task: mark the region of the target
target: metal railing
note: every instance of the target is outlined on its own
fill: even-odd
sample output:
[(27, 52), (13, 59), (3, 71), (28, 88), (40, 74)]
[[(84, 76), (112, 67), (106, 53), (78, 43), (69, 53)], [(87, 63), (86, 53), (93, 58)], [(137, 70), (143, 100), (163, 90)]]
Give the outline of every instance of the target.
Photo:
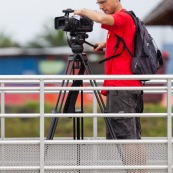
[[(172, 99), (173, 89), (172, 85), (173, 79), (173, 75), (144, 75), (128, 76), (122, 75), (118, 76), (92, 75), (58, 75), (56, 76), (1, 76), (0, 81), (1, 85), (0, 89), (1, 97), (1, 112), (0, 116), (1, 120), (0, 160), (0, 172), (10, 172), (18, 173), (24, 171), (28, 173), (33, 172), (48, 173), (57, 172), (72, 173), (76, 172), (85, 173), (91, 172), (92, 173), (111, 173), (115, 172), (120, 173), (135, 173), (135, 171), (143, 173), (173, 173), (173, 151), (172, 128)], [(149, 80), (150, 86), (136, 87), (116, 87), (119, 90), (142, 90), (146, 93), (154, 93), (159, 94), (163, 93), (167, 95), (167, 113), (156, 113), (128, 114), (128, 116), (139, 117), (167, 117), (167, 138), (147, 138), (140, 140), (105, 140), (107, 139), (97, 137), (97, 117), (112, 117), (116, 116), (121, 117), (126, 117), (127, 113), (120, 113), (116, 114), (108, 113), (97, 113), (97, 102), (94, 96), (93, 98), (93, 113), (86, 113), (70, 114), (70, 117), (93, 117), (93, 137), (89, 139), (79, 140), (58, 139), (50, 140), (45, 140), (44, 129), (44, 124), (45, 118), (56, 117), (69, 117), (69, 114), (55, 113), (44, 113), (45, 94), (57, 93), (62, 90), (81, 90), (92, 93), (97, 90), (114, 90), (115, 87), (104, 87), (100, 86), (96, 87), (88, 86), (82, 87), (68, 87), (50, 86), (46, 84), (56, 84), (61, 83), (62, 80), (82, 80), (86, 83), (91, 80), (96, 80), (99, 84), (103, 79), (126, 80), (138, 79), (143, 80)], [(40, 137), (35, 139), (10, 139), (5, 137), (5, 118), (11, 118), (9, 117), (32, 118), (40, 118)], [(12, 113), (9, 114), (5, 113), (5, 94), (39, 94), (40, 98), (40, 113), (24, 113), (20, 114)], [(8, 85), (10, 84), (35, 84), (33, 85), (20, 86), (16, 85)], [(162, 84), (158, 86), (154, 84)]]

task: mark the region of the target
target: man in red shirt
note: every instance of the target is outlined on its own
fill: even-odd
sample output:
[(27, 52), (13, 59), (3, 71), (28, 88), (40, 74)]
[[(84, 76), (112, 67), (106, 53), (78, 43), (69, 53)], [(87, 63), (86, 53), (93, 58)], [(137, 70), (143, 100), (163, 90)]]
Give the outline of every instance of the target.
[[(105, 54), (105, 58), (107, 58), (115, 55), (121, 53), (120, 56), (114, 58), (105, 62), (105, 74), (110, 75), (131, 75), (132, 73), (130, 66), (132, 58), (127, 50), (123, 50), (123, 45), (121, 42), (118, 47), (116, 47), (117, 39), (116, 35), (124, 39), (126, 45), (133, 54), (134, 50), (134, 37), (136, 29), (134, 22), (130, 15), (126, 13), (121, 4), (119, 0), (97, 0), (97, 4), (104, 13), (92, 10), (85, 9), (75, 10), (74, 13), (81, 16), (85, 16), (98, 23), (101, 23), (101, 27), (109, 32), (107, 34), (106, 42), (102, 43), (96, 43), (97, 47), (94, 51), (99, 52), (104, 48), (106, 48)], [(105, 80), (103, 86), (115, 86), (115, 90), (106, 91), (102, 91), (103, 95), (107, 96), (107, 108), (109, 113), (131, 113), (142, 112), (143, 106), (143, 102), (142, 95), (141, 91), (119, 90), (116, 90), (116, 87), (123, 86), (140, 86), (142, 85), (141, 81), (137, 80)], [(140, 119), (137, 117), (127, 117), (123, 118), (117, 117), (111, 117), (111, 123), (115, 132), (117, 139), (141, 139), (141, 134)], [(106, 135), (107, 139), (111, 138), (108, 129)]]

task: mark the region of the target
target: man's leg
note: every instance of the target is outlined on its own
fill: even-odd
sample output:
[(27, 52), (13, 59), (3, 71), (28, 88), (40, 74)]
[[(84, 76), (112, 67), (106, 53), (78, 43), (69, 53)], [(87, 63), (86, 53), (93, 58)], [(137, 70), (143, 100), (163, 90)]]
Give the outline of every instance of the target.
[[(139, 97), (140, 93), (136, 92), (126, 91), (110, 91), (107, 100), (107, 104), (108, 112), (111, 113), (134, 113), (139, 111), (143, 106), (140, 105), (140, 109), (139, 106)], [(140, 118), (138, 117), (127, 117), (123, 118), (119, 117), (112, 117), (111, 119), (111, 123), (115, 133), (117, 137), (117, 139), (141, 139), (141, 133)], [(130, 166), (137, 165), (146, 165), (145, 147), (143, 145), (139, 144), (124, 144), (120, 146), (118, 146), (118, 148), (123, 164), (126, 165)], [(133, 170), (127, 170), (127, 173), (145, 173), (145, 170), (135, 170), (131, 169)], [(111, 139), (109, 131), (107, 129), (106, 134), (107, 139)], [(141, 104), (143, 104), (142, 101)]]

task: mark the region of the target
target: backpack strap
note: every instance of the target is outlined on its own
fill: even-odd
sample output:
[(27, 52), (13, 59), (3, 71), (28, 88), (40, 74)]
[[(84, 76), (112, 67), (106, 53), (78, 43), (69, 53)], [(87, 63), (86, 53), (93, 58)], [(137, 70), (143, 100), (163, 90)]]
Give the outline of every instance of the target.
[(159, 62), (159, 67), (157, 68), (162, 68), (163, 66), (163, 62), (162, 55), (159, 49), (157, 49), (157, 58)]
[(125, 49), (127, 50), (131, 57), (133, 57), (133, 54), (126, 45), (126, 44), (123, 38), (122, 38), (116, 34), (115, 35), (117, 39), (116, 45), (115, 46), (114, 51), (115, 53), (118, 48), (120, 44), (121, 41), (123, 45), (123, 47), (120, 53), (117, 54), (104, 59), (98, 62), (100, 63), (100, 64), (106, 61), (110, 60), (119, 56), (120, 56)]
[[(119, 54), (111, 56), (100, 61), (99, 60), (99, 64), (100, 64), (108, 60), (110, 60), (117, 57), (121, 55), (125, 48), (128, 52), (129, 54), (133, 59), (134, 54), (133, 56), (133, 54), (126, 45), (126, 44), (123, 38), (122, 38), (116, 34), (115, 35), (117, 38), (117, 42), (115, 46), (115, 50), (114, 48), (115, 52), (116, 50), (119, 46), (120, 42), (124, 43), (123, 44), (123, 48), (121, 52)], [(131, 16), (135, 24), (136, 28), (135, 37), (139, 29), (138, 27), (135, 13), (132, 11), (124, 11)]]

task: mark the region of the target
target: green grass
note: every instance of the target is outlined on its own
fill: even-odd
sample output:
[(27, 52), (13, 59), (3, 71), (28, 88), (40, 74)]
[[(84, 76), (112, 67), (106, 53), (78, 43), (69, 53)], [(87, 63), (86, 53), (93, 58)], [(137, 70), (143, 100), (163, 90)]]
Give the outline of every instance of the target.
[[(25, 137), (23, 138), (30, 137), (39, 137), (40, 129), (39, 131), (40, 126), (40, 122), (39, 118), (6, 118), (5, 121), (5, 136), (8, 137)], [(166, 124), (167, 122), (166, 118), (151, 118), (147, 117), (145, 118), (141, 118), (142, 132), (142, 136), (145, 137), (165, 137), (167, 134)], [(73, 118), (59, 118), (59, 119), (55, 134), (56, 137), (72, 137), (73, 135)], [(28, 103), (24, 105), (16, 107), (6, 107), (6, 113), (39, 113), (39, 104), (37, 103)], [(165, 113), (167, 109), (162, 107), (158, 104), (145, 104), (144, 112), (149, 113)], [(92, 118), (84, 118), (84, 136), (87, 137), (91, 137), (93, 132), (93, 125)], [(102, 118), (98, 118), (98, 136), (102, 137), (105, 136), (105, 126), (104, 119)], [(47, 136), (49, 127), (51, 122), (51, 118), (45, 118), (45, 136)], [(46, 113), (50, 113), (54, 107), (49, 105), (45, 105), (45, 111)], [(92, 112), (90, 106), (86, 107), (84, 107), (84, 112), (88, 113)]]
[[(142, 116), (141, 120), (142, 130), (142, 136), (149, 137), (165, 137), (167, 134), (167, 119), (166, 117), (160, 118), (149, 118), (151, 117), (143, 118)], [(166, 108), (162, 107), (158, 104), (145, 104), (144, 111), (146, 113), (167, 113)]]

